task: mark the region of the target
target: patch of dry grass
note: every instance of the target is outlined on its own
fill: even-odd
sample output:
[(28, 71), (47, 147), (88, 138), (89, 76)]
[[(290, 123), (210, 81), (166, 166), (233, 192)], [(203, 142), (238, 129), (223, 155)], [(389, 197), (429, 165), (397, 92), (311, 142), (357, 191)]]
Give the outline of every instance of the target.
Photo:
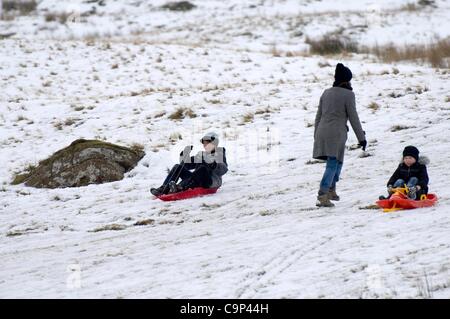
[(271, 111), (270, 107), (267, 107), (263, 109), (259, 109), (255, 111), (255, 115), (265, 114), (272, 113), (272, 109)]
[(450, 68), (450, 38), (446, 38), (435, 41), (425, 45), (412, 45), (399, 47), (392, 44), (384, 46), (377, 46), (370, 48), (365, 48), (361, 50), (361, 52), (374, 54), (380, 58), (384, 62), (390, 63), (400, 61), (422, 61), (428, 63), (432, 66), (438, 68)]
[(340, 32), (332, 32), (334, 33), (325, 34), (322, 38), (316, 39), (312, 39), (307, 36), (305, 42), (310, 45), (310, 52), (313, 54), (326, 55), (330, 55), (342, 53), (347, 53), (351, 52), (356, 53), (358, 52), (358, 48), (357, 43), (350, 39), (346, 37), (341, 35)]
[(220, 99), (205, 99), (206, 102), (212, 104), (220, 104), (222, 103)]
[(304, 163), (307, 165), (322, 164), (326, 162), (323, 160), (308, 160), (308, 161)]
[(391, 132), (395, 132), (403, 130), (408, 130), (406, 129), (414, 128), (413, 126), (399, 125), (394, 125), (390, 130)]
[(331, 64), (327, 61), (324, 62), (320, 61), (319, 60), (318, 65), (320, 68), (328, 67), (331, 67)]
[(84, 106), (75, 106), (73, 107), (74, 111), (76, 111), (78, 112), (84, 110)]
[(168, 116), (169, 119), (174, 120), (180, 120), (186, 118), (186, 117), (193, 118), (197, 117), (196, 113), (191, 109), (189, 108), (179, 107), (173, 113)]
[(172, 133), (169, 137), (170, 142), (172, 142), (172, 144), (176, 143), (178, 141), (183, 139), (182, 134), (179, 133), (179, 132), (176, 132)]
[(155, 220), (151, 219), (144, 219), (146, 220), (137, 221), (134, 225), (134, 226), (138, 226), (153, 225), (155, 222)]
[(61, 12), (58, 13), (54, 12), (52, 13), (47, 13), (45, 16), (45, 21), (48, 22), (52, 22), (56, 21), (62, 24), (65, 24), (70, 16), (71, 16), (71, 13)]
[(373, 112), (377, 111), (380, 107), (379, 104), (378, 104), (375, 102), (371, 102), (368, 106), (369, 109), (373, 110)]
[(58, 121), (52, 124), (58, 130), (62, 130), (64, 127), (71, 126), (77, 123), (80, 119), (76, 118), (67, 118), (66, 120), (62, 121)]
[(108, 231), (112, 230), (116, 231), (119, 230), (123, 230), (127, 228), (127, 226), (126, 225), (116, 224), (109, 224), (111, 225), (107, 225), (100, 227), (99, 227), (93, 230), (89, 231), (90, 232), (95, 232)]
[(270, 50), (270, 54), (271, 53), (273, 57), (281, 57), (282, 54), (281, 53), (277, 48), (276, 45), (273, 45)]
[(36, 10), (37, 4), (37, 2), (33, 0), (3, 0), (3, 8), (4, 12), (9, 12), (16, 11), (20, 13), (20, 15), (27, 15)]
[(164, 114), (165, 116), (167, 112), (163, 110), (164, 111), (160, 111), (155, 114), (154, 114), (153, 118), (159, 118), (164, 116)]
[(254, 114), (249, 112), (250, 113), (247, 113), (243, 116), (242, 121), (243, 124), (247, 123), (252, 122), (254, 118)]
[(43, 88), (44, 87), (50, 87), (52, 83), (53, 82), (49, 80), (42, 83)]
[(420, 10), (420, 6), (419, 6), (415, 3), (408, 3), (400, 7), (400, 11), (404, 11), (413, 12)]

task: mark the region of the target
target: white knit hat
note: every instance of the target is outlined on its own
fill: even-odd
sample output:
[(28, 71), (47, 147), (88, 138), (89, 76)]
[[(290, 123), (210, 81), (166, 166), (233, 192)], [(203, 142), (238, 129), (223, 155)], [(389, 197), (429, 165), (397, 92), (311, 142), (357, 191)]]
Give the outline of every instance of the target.
[(214, 132), (210, 132), (206, 134), (205, 134), (200, 141), (202, 144), (204, 140), (209, 141), (210, 141), (216, 146), (218, 146), (219, 142), (219, 138), (217, 134)]

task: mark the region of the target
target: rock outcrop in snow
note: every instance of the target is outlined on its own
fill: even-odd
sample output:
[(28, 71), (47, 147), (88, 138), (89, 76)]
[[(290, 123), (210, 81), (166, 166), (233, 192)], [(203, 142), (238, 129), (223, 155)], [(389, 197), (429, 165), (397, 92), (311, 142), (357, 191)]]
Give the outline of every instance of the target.
[(30, 173), (17, 176), (12, 184), (17, 184), (25, 182), (25, 185), (40, 188), (54, 188), (75, 187), (111, 182), (123, 179), (124, 174), (134, 168), (139, 161), (145, 154), (141, 149), (132, 149), (96, 140), (90, 140), (78, 139), (65, 148), (57, 152), (47, 159), (39, 163), (38, 167), (32, 169)]

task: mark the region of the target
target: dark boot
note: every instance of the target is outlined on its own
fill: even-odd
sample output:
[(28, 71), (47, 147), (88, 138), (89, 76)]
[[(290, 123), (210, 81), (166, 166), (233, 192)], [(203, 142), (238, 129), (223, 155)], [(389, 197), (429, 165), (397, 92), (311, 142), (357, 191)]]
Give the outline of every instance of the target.
[(318, 197), (317, 195), (317, 199), (316, 206), (319, 207), (334, 207), (335, 205), (330, 201), (328, 193), (319, 192)]
[(329, 190), (328, 195), (329, 199), (333, 201), (339, 201), (340, 199), (340, 197), (338, 196), (336, 192), (336, 188), (334, 187)]
[(388, 188), (388, 196), (384, 196), (384, 195), (379, 196), (379, 199), (382, 200), (386, 200), (390, 198), (394, 192), (393, 189), (393, 187), (389, 185)]
[(408, 189), (407, 197), (410, 199), (416, 200), (417, 196), (417, 188), (414, 186)]
[(183, 190), (181, 186), (176, 184), (174, 181), (172, 181), (168, 184), (169, 192), (167, 193), (171, 194), (179, 192)]
[(180, 192), (185, 191), (191, 188), (194, 188), (193, 182), (191, 179), (187, 179), (185, 180), (184, 180), (178, 184), (177, 184), (174, 182), (173, 181), (169, 183), (169, 194), (177, 193)]
[(183, 191), (187, 190), (191, 188), (195, 188), (196, 187), (196, 183), (194, 179), (192, 178), (188, 178), (183, 180), (179, 183), (178, 187)]
[(160, 196), (168, 193), (169, 189), (170, 188), (166, 185), (163, 185), (157, 188), (151, 188), (150, 192), (155, 196)]

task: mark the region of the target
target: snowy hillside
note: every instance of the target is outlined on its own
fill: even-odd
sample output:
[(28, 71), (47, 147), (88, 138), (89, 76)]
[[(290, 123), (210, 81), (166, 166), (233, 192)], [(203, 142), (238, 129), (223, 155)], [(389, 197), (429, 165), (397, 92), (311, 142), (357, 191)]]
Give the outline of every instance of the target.
[[(185, 13), (160, 10), (165, 1), (104, 1), (105, 6), (96, 2), (43, 0), (31, 14), (0, 20), (0, 34), (14, 34), (0, 39), (0, 298), (450, 298), (450, 190), (448, 183), (450, 168), (450, 70), (418, 61), (386, 63), (369, 54), (309, 55), (307, 39), (341, 28), (343, 34), (363, 45), (387, 44), (394, 40), (398, 45), (426, 43), (435, 37), (443, 39), (450, 35), (450, 5), (447, 1), (407, 8), (409, 1), (348, 1), (336, 8), (333, 1), (192, 1), (197, 7)], [(358, 112), (368, 139), (367, 153), (353, 147), (358, 142), (350, 130), (342, 176), (337, 188), (341, 199), (334, 208), (318, 209), (314, 205), (324, 165), (312, 160), (313, 125), (320, 94), (333, 83), (334, 66), (340, 61), (351, 68)], [(127, 146), (143, 144), (146, 155), (123, 181), (77, 188), (40, 189), (10, 184), (15, 175), (79, 138), (95, 138)], [(212, 130), (218, 132), (227, 154), (230, 171), (224, 176), (224, 184), (217, 194), (178, 202), (161, 202), (149, 194), (150, 187), (159, 186), (185, 145), (193, 144), (199, 151), (201, 134)], [(439, 204), (432, 208), (386, 213), (371, 207), (379, 195), (386, 193), (385, 184), (397, 166), (404, 146), (414, 144), (429, 158), (430, 192), (439, 194)], [(52, 20), (48, 14), (68, 12), (74, 19), (62, 23)], [(171, 120), (170, 115), (183, 107), (191, 116)]]

